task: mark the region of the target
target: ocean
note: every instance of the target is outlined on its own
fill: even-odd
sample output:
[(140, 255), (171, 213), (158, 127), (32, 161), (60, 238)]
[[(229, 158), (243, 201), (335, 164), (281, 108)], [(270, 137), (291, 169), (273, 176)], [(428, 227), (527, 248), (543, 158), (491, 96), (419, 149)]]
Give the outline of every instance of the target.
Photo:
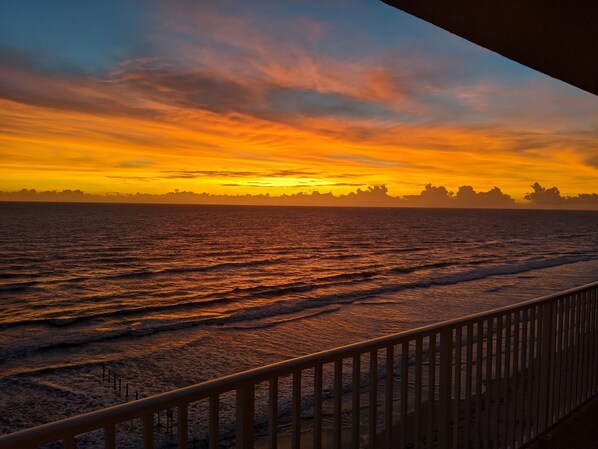
[(102, 370), (112, 370), (130, 389), (130, 395), (147, 396), (284, 359), (523, 301), (597, 280), (598, 270), (598, 212), (574, 211), (399, 209), (33, 203), (0, 203), (0, 433), (6, 433), (122, 402), (112, 385), (102, 380)]

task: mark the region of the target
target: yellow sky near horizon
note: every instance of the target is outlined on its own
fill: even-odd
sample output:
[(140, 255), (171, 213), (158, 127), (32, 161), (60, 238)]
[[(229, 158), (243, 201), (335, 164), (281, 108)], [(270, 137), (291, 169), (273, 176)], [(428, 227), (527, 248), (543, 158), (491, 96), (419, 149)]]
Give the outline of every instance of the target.
[[(315, 190), (345, 193), (370, 185), (386, 184), (393, 195), (416, 194), (429, 182), (455, 190), (462, 185), (471, 185), (480, 190), (487, 190), (496, 185), (517, 199), (522, 199), (531, 183), (548, 179), (565, 193), (576, 194), (584, 191), (595, 174), (576, 153), (574, 148), (544, 148), (541, 153), (512, 154), (507, 144), (514, 137), (504, 130), (482, 131), (445, 126), (425, 128), (389, 125), (383, 134), (372, 140), (351, 139), (334, 120), (326, 125), (320, 122), (313, 126), (309, 122), (297, 127), (275, 124), (249, 117), (224, 117), (208, 113), (195, 113), (195, 117), (180, 117), (189, 111), (174, 110), (166, 112), (170, 117), (157, 123), (143, 118), (126, 118), (68, 111), (63, 112), (4, 101), (0, 104), (3, 116), (10, 118), (14, 128), (0, 137), (3, 166), (2, 190), (33, 188), (40, 190), (81, 189), (90, 193), (123, 192), (164, 193), (175, 189), (220, 194), (269, 193), (273, 195)], [(488, 149), (483, 154), (479, 150), (480, 146)]]

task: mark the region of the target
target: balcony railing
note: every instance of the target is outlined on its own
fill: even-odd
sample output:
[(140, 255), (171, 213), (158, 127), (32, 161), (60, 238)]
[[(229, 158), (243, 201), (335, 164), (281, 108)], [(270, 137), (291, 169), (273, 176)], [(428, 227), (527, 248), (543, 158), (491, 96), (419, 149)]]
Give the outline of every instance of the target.
[[(519, 448), (548, 430), (598, 392), (598, 281), (578, 288), (511, 306), (297, 358), (10, 434), (0, 437), (0, 449), (27, 449), (61, 441), (64, 448), (71, 449), (77, 446), (115, 448), (124, 428), (129, 444), (154, 448), (160, 429), (156, 426), (158, 414), (168, 409), (176, 428), (176, 442), (180, 448), (194, 447), (196, 441), (190, 439), (190, 430), (203, 429), (204, 441), (210, 448), (235, 446), (239, 448), (291, 446), (321, 448), (458, 448)], [(86, 438), (91, 432), (96, 439)]]

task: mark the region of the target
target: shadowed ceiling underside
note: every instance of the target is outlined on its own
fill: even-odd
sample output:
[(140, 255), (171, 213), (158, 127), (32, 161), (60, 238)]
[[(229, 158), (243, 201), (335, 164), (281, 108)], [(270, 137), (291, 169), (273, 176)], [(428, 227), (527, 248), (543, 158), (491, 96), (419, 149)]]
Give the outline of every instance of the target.
[(383, 0), (384, 2), (515, 61), (592, 93), (598, 96), (598, 1), (552, 0)]

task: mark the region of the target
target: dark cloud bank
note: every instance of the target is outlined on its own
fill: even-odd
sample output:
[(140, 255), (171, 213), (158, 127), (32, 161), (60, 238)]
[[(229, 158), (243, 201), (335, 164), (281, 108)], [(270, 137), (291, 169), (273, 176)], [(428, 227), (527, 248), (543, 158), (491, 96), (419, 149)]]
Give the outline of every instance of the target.
[(163, 194), (134, 194), (110, 193), (105, 195), (91, 194), (78, 190), (48, 191), (37, 191), (33, 189), (25, 189), (15, 192), (0, 191), (0, 201), (90, 202), (200, 204), (229, 205), (305, 206), (388, 207), (426, 207), (449, 208), (520, 208), (559, 209), (583, 209), (598, 210), (598, 194), (579, 194), (575, 196), (562, 196), (557, 187), (545, 188), (536, 182), (531, 187), (532, 191), (525, 195), (525, 203), (519, 203), (496, 187), (486, 192), (477, 192), (470, 186), (461, 186), (456, 193), (448, 190), (443, 186), (435, 186), (428, 184), (420, 194), (397, 197), (389, 195), (386, 185), (369, 187), (364, 190), (358, 189), (354, 192), (338, 195), (317, 192), (288, 194), (273, 196), (266, 194), (257, 194), (235, 195), (200, 193), (177, 190)]

